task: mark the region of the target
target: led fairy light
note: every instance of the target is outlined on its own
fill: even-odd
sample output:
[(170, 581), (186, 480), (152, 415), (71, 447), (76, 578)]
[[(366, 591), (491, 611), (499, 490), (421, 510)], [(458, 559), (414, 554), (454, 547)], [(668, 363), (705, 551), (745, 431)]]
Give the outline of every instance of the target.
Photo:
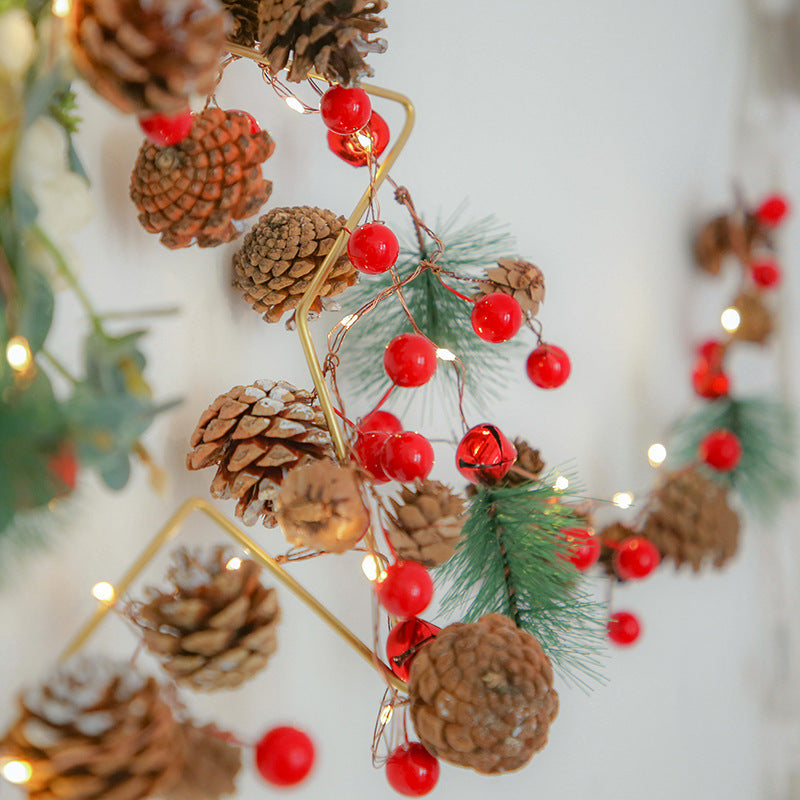
[(116, 598), (116, 593), (114, 588), (110, 583), (103, 581), (94, 585), (92, 589), (92, 595), (100, 602), (108, 604), (112, 604)]
[(32, 359), (32, 355), (28, 341), (24, 336), (16, 335), (9, 339), (6, 349), (6, 359), (13, 370), (20, 373), (25, 372), (30, 366)]
[(613, 495), (612, 500), (613, 504), (619, 508), (624, 510), (629, 508), (633, 505), (634, 498), (633, 493), (626, 491), (618, 492)]
[(22, 785), (28, 782), (31, 778), (33, 774), (32, 766), (29, 762), (22, 760), (13, 759), (4, 761), (0, 767), (0, 772), (5, 780), (13, 784)]
[(653, 443), (648, 449), (647, 454), (648, 460), (651, 466), (656, 467), (661, 466), (666, 459), (667, 455), (666, 447), (660, 443)]
[(52, 9), (53, 15), (60, 18), (64, 18), (69, 14), (71, 7), (71, 0), (53, 0)]
[(720, 322), (723, 328), (729, 333), (733, 333), (737, 331), (741, 323), (741, 316), (739, 311), (736, 308), (730, 307), (723, 311), (720, 317)]

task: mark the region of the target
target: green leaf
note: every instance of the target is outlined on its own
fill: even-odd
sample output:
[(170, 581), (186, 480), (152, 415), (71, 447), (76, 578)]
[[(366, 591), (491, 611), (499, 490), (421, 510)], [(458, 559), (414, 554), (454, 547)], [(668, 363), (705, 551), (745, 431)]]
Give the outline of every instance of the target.
[(144, 354), (138, 349), (137, 344), (146, 331), (138, 330), (119, 337), (112, 337), (101, 331), (95, 330), (87, 338), (85, 347), (87, 381), (97, 391), (107, 394), (124, 394), (129, 393), (142, 397), (150, 397), (151, 391), (143, 375), (146, 360)]
[(118, 454), (113, 460), (109, 460), (103, 467), (100, 473), (101, 477), (108, 487), (113, 490), (120, 490), (124, 488), (128, 481), (130, 476), (130, 458), (126, 455), (122, 454)]
[(27, 263), (20, 271), (18, 283), (19, 291), (19, 332), (27, 338), (33, 355), (43, 347), (52, 324), (55, 302), (49, 280), (37, 269)]

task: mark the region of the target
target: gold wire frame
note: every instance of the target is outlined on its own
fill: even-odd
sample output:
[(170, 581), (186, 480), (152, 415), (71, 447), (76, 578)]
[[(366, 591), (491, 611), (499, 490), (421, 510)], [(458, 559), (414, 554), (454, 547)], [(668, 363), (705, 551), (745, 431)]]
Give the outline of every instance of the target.
[[(68, 658), (81, 650), (98, 627), (153, 559), (178, 532), (191, 514), (197, 510), (209, 518), (341, 637), (344, 641), (377, 671), (388, 685), (401, 692), (407, 692), (407, 684), (396, 676), (371, 648), (365, 644), (276, 561), (244, 532), (207, 501), (193, 496), (184, 502), (151, 541), (123, 576), (114, 586), (114, 598), (108, 602), (102, 601), (66, 648), (60, 660)], [(309, 312), (332, 266), (338, 258), (345, 244), (346, 231), (342, 230), (302, 298), (296, 312), (297, 331), (319, 401), (329, 429), (337, 456), (343, 460), (347, 455), (347, 445), (334, 410), (334, 406), (309, 329)], [(365, 191), (345, 224), (346, 230), (355, 227), (368, 207), (370, 199), (384, 181), (411, 134), (415, 115), (413, 103), (402, 94), (363, 82), (361, 86), (368, 94), (401, 104), (405, 113), (405, 120), (399, 135), (378, 168), (371, 186)], [(268, 62), (256, 51), (228, 42), (228, 50), (232, 55), (250, 59), (266, 67)], [(372, 532), (368, 531), (368, 541), (372, 541)]]

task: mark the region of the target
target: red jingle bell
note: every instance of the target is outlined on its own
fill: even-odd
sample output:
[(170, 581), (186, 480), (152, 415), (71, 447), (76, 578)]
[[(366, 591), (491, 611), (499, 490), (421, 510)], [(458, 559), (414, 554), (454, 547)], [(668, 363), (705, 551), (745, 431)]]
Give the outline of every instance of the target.
[(430, 604), (433, 594), (433, 582), (427, 570), (417, 562), (400, 560), (390, 565), (387, 569), (383, 579), (375, 583), (375, 589), (380, 603), (389, 614), (397, 619), (404, 620), (418, 615)]
[(401, 387), (416, 387), (421, 386), (428, 382), (434, 375), (437, 367), (436, 349), (432, 342), (424, 336), (412, 333), (406, 333), (396, 336), (386, 347), (383, 358), (385, 371), (392, 382)]
[(712, 400), (727, 396), (730, 390), (730, 381), (728, 375), (720, 369), (715, 370), (711, 368), (706, 360), (701, 358), (692, 373), (692, 381), (693, 387), (697, 395), (705, 399)]
[(403, 431), (403, 426), (400, 420), (393, 414), (387, 411), (381, 410), (376, 410), (367, 415), (357, 424), (357, 432), (375, 432), (396, 433)]
[(776, 193), (765, 198), (759, 206), (756, 212), (756, 216), (761, 224), (769, 228), (775, 228), (783, 222), (789, 211), (789, 204), (787, 200), (783, 195)]
[(405, 796), (416, 797), (428, 794), (435, 787), (439, 777), (440, 769), (438, 760), (426, 750), (420, 742), (413, 742), (401, 745), (393, 751), (386, 763), (386, 774), (387, 780), (394, 790)]
[(312, 769), (315, 758), (315, 749), (312, 741), (306, 733), (294, 727), (282, 726), (273, 729), (263, 736), (256, 746), (255, 751), (256, 765), (259, 772), (266, 781), (276, 786), (293, 786), (304, 780)]
[(139, 124), (147, 139), (159, 147), (163, 147), (177, 144), (187, 137), (193, 127), (193, 116), (191, 110), (187, 109), (178, 114), (168, 115), (159, 113), (138, 117)]
[(708, 434), (700, 443), (699, 452), (701, 459), (707, 464), (716, 470), (724, 472), (731, 471), (739, 465), (742, 455), (742, 447), (739, 438), (731, 432), (723, 429), (719, 429)]
[(712, 370), (720, 370), (722, 366), (727, 348), (724, 343), (718, 340), (713, 339), (704, 341), (697, 349), (697, 353), (701, 360), (705, 361), (708, 368)]
[(613, 562), (614, 569), (618, 576), (624, 580), (640, 580), (651, 574), (659, 566), (661, 558), (658, 550), (652, 542), (640, 536), (627, 537), (619, 546), (614, 553)]
[(627, 646), (632, 644), (640, 638), (641, 630), (641, 625), (639, 619), (632, 613), (625, 611), (618, 611), (610, 616), (607, 623), (607, 631), (609, 640), (618, 645), (623, 646)]
[(362, 129), (369, 121), (372, 111), (369, 96), (363, 89), (356, 87), (349, 88), (338, 85), (334, 85), (324, 93), (320, 101), (320, 111), (323, 122), (334, 133), (350, 135)]
[(536, 386), (546, 389), (558, 388), (565, 383), (571, 373), (571, 366), (569, 358), (563, 349), (551, 344), (542, 344), (530, 353), (526, 363), (526, 370), (529, 378)]
[(384, 473), (393, 479), (403, 483), (411, 482), (418, 479), (423, 480), (429, 476), (434, 464), (434, 451), (429, 441), (421, 434), (409, 430), (387, 435), (381, 451), (381, 465)]
[(495, 425), (484, 423), (471, 428), (460, 442), (456, 450), (456, 468), (470, 483), (491, 485), (502, 479), (512, 467), (517, 457), (516, 448)]
[(383, 469), (381, 456), (384, 445), (389, 435), (386, 431), (375, 431), (373, 432), (359, 432), (353, 448), (353, 455), (360, 465), (370, 473), (374, 482), (379, 484), (389, 482), (390, 478)]
[(600, 542), (591, 530), (579, 528), (568, 528), (561, 531), (563, 537), (570, 547), (566, 558), (581, 572), (588, 570), (597, 562), (601, 553), (601, 546)]
[(390, 228), (378, 221), (361, 225), (354, 230), (348, 240), (347, 249), (348, 257), (355, 268), (363, 273), (371, 275), (383, 273), (393, 267), (399, 257), (399, 244), (397, 238)]
[(763, 259), (754, 261), (750, 265), (750, 271), (753, 282), (758, 286), (765, 289), (776, 287), (780, 283), (782, 275), (781, 270), (777, 262), (772, 259)]
[(485, 341), (492, 343), (508, 342), (519, 331), (523, 317), (521, 308), (517, 300), (512, 296), (502, 292), (494, 292), (483, 297), (476, 301), (471, 312), (471, 324), (477, 336)]
[(370, 158), (377, 159), (384, 151), (388, 145), (390, 138), (390, 133), (387, 123), (380, 115), (373, 111), (367, 124), (362, 130), (354, 134), (338, 134), (332, 131), (328, 132), (327, 137), (329, 149), (340, 158), (355, 167), (365, 166), (370, 162)]
[(395, 625), (391, 630), (387, 638), (386, 651), (388, 663), (393, 672), (402, 680), (407, 681), (409, 677), (411, 665), (415, 656), (422, 646), (433, 639), (441, 630), (438, 626), (417, 617), (413, 617)]

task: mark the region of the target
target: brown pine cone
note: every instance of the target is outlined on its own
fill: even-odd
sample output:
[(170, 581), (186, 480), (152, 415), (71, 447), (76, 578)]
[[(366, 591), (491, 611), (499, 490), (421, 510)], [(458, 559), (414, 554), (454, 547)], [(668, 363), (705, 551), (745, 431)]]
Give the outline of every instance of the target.
[(261, 380), (250, 386), (237, 386), (217, 398), (202, 415), (190, 441), (193, 450), (187, 455), (187, 469), (194, 470), (216, 465), (218, 469), (211, 485), (211, 494), (218, 499), (237, 498), (236, 515), (247, 525), (253, 525), (260, 517), (265, 527), (277, 526), (273, 504), (285, 475), (292, 469), (322, 458), (333, 458), (333, 451), (330, 436), (322, 411), (314, 402), (314, 395), (283, 381)]
[(653, 506), (643, 525), (642, 534), (657, 547), (663, 559), (671, 559), (678, 568), (688, 563), (696, 573), (709, 563), (719, 569), (738, 551), (739, 518), (727, 503), (727, 494), (724, 488), (695, 469), (671, 473), (653, 495)]
[(233, 41), (246, 47), (252, 47), (257, 39), (259, 20), (259, 0), (222, 0), (222, 3), (232, 18), (232, 28), (229, 38)]
[(124, 113), (177, 113), (188, 107), (190, 94), (207, 95), (213, 91), (217, 81), (220, 60), (225, 53), (226, 17), (217, 0), (183, 0), (179, 3), (169, 0), (73, 0), (68, 21), (70, 42), (75, 66), (92, 88)]
[(417, 653), (411, 666), (409, 684), (412, 720), (421, 742), (432, 754), (457, 765), (469, 767), (487, 775), (520, 769), (547, 742), (548, 730), (558, 711), (558, 695), (552, 687), (553, 673), (550, 661), (533, 635), (516, 627), (510, 619), (500, 614), (489, 614), (474, 623), (457, 623), (447, 626)]
[(768, 243), (768, 233), (763, 227), (754, 213), (746, 213), (742, 224), (740, 215), (734, 214), (717, 216), (703, 226), (697, 233), (694, 243), (694, 252), (696, 261), (699, 267), (713, 275), (719, 275), (724, 260), (729, 254), (737, 253), (742, 260), (747, 260), (750, 252), (754, 247)]
[(740, 324), (732, 334), (733, 338), (739, 341), (751, 342), (762, 345), (768, 341), (774, 329), (774, 322), (771, 311), (764, 303), (760, 295), (742, 291), (731, 305), (740, 313)]
[(19, 697), (20, 714), (0, 744), (0, 759), (16, 759), (28, 762), (33, 770), (25, 787), (31, 799), (39, 800), (135, 800), (160, 794), (174, 784), (181, 772), (184, 757), (180, 729), (155, 680), (137, 673), (128, 665), (115, 663), (101, 656), (76, 658), (58, 669), (43, 685)]
[[(276, 208), (269, 211), (245, 237), (242, 245), (233, 257), (234, 284), (243, 291), (244, 299), (269, 322), (277, 322), (285, 312), (296, 308), (317, 271), (330, 251), (343, 228), (346, 220), (325, 209), (302, 206)], [(329, 272), (310, 310), (320, 312), (329, 298), (343, 291), (357, 281), (357, 273), (344, 250)]]
[(545, 297), (545, 289), (544, 276), (540, 269), (533, 264), (522, 259), (502, 258), (497, 261), (497, 266), (487, 270), (487, 279), (478, 283), (479, 291), (478, 297), (497, 292), (502, 292), (510, 295), (517, 300), (525, 314), (529, 316), (535, 316)]
[[(509, 471), (496, 485), (503, 487), (515, 487), (529, 483), (534, 479), (515, 470), (514, 467), (519, 467), (527, 473), (538, 479), (541, 473), (545, 468), (545, 463), (542, 459), (539, 450), (534, 448), (523, 438), (517, 436), (513, 443), (517, 453), (517, 458)], [(475, 485), (471, 484), (466, 489), (467, 496), (471, 498), (477, 494), (478, 490)]]
[(598, 563), (605, 571), (608, 577), (620, 582), (625, 582), (624, 579), (617, 575), (613, 565), (616, 546), (629, 537), (641, 535), (634, 529), (621, 523), (612, 523), (604, 528), (596, 535), (601, 544), (601, 552)]
[(355, 470), (350, 467), (343, 467), (331, 461), (320, 460), (292, 470), (285, 478), (275, 504), (277, 518), (286, 538), (291, 544), (334, 553), (342, 553), (352, 549), (364, 534), (369, 524), (369, 518), (365, 508)]
[(273, 154), (275, 146), (267, 131), (251, 132), (250, 119), (242, 112), (209, 108), (194, 116), (192, 131), (185, 139), (176, 145), (161, 147), (146, 141), (142, 145), (131, 178), (130, 195), (139, 212), (139, 221), (149, 233), (161, 234), (161, 243), (172, 249), (186, 247), (196, 243), (201, 247), (213, 247), (230, 241), (240, 235), (233, 222), (254, 215), (271, 196), (272, 183), (263, 178), (261, 164)]
[(450, 488), (441, 482), (429, 480), (417, 480), (413, 490), (407, 486), (401, 487), (400, 500), (391, 499), (396, 519), (390, 520), (387, 529), (388, 538), (399, 559), (415, 561), (429, 568), (441, 565), (451, 558), (460, 539), (464, 521), (465, 504), (462, 497), (453, 493)]
[(218, 547), (204, 560), (184, 548), (173, 554), (173, 563), (166, 577), (172, 586), (163, 592), (153, 587), (148, 588), (149, 601), (130, 603), (126, 614), (141, 629), (145, 646), (159, 658), (165, 670), (179, 683), (201, 691), (236, 688), (261, 670), (277, 647), (276, 631), (280, 613), (275, 589), (263, 587), (259, 579), (261, 569), (253, 560), (239, 559), (228, 567), (232, 555), (223, 547)]
[(373, 76), (373, 70), (364, 62), (364, 54), (371, 52), (381, 53), (386, 51), (386, 42), (382, 39), (371, 39), (370, 35), (386, 27), (386, 23), (379, 15), (387, 6), (387, 0), (260, 0), (258, 7), (259, 24), (258, 35), (261, 49), (269, 62), (271, 73), (276, 74), (291, 61), (287, 80), (297, 82), (305, 80), (312, 71), (333, 82), (347, 85), (358, 82), (359, 78)]

